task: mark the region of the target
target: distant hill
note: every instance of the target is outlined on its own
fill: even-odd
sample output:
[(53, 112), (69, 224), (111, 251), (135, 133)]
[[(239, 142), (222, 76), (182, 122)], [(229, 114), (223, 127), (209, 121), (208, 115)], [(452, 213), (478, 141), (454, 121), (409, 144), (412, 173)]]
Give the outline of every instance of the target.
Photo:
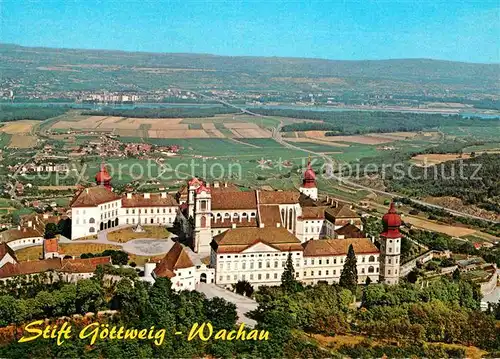
[(20, 80), (25, 86), (34, 81), (48, 81), (54, 88), (83, 89), (153, 88), (173, 83), (201, 88), (214, 87), (252, 89), (308, 89), (313, 85), (320, 88), (341, 88), (345, 90), (371, 91), (375, 88), (387, 91), (393, 88), (400, 88), (409, 93), (430, 90), (474, 91), (496, 93), (500, 87), (500, 64), (481, 64), (422, 59), (406, 59), (363, 61), (348, 61), (300, 58), (260, 57), (237, 57), (200, 54), (128, 52), (120, 51), (37, 48), (32, 48), (0, 43), (0, 80)]

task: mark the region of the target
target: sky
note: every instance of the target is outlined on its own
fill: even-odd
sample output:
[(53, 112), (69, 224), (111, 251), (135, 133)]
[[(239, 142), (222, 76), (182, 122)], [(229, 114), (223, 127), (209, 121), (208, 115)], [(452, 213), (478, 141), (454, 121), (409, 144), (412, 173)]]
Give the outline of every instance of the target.
[(435, 0), (402, 1), (366, 0), (351, 1), (245, 0), (222, 1), (218, 0), (195, 1), (131, 0), (76, 1), (68, 0), (0, 0), (0, 42), (31, 46), (95, 49), (110, 49), (130, 51), (203, 53), (238, 56), (242, 55), (321, 58), (351, 60), (401, 58), (429, 58), (469, 62), (500, 63), (500, 0), (479, 1)]

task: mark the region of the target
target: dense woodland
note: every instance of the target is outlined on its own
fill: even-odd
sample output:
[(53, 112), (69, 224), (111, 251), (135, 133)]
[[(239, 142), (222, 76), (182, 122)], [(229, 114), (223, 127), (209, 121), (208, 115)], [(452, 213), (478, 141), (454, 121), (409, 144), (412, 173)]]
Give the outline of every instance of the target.
[(412, 176), (408, 176), (406, 170), (404, 176), (389, 172), (387, 173), (386, 182), (389, 191), (398, 192), (410, 197), (437, 196), (452, 196), (462, 199), (465, 204), (472, 204), (488, 210), (500, 213), (500, 180), (498, 173), (500, 166), (500, 154), (482, 154), (473, 158), (457, 161), (450, 161), (437, 165), (425, 168), (413, 166), (411, 170)]
[(113, 116), (143, 118), (188, 118), (209, 117), (213, 117), (220, 114), (226, 114), (239, 113), (240, 111), (234, 108), (218, 106), (205, 108), (193, 107), (163, 108), (144, 108), (124, 109), (104, 108), (100, 110), (85, 111), (81, 113), (84, 115)]
[[(269, 341), (222, 341), (180, 340), (170, 334), (161, 346), (155, 346), (149, 341), (99, 341), (91, 347), (85, 340), (70, 340), (58, 347), (53, 341), (42, 340), (26, 343), (16, 342), (23, 332), (16, 327), (35, 319), (68, 316), (106, 309), (119, 310), (115, 316), (99, 318), (99, 322), (131, 328), (166, 328), (169, 333), (177, 331), (188, 332), (194, 323), (208, 321), (217, 329), (235, 329), (237, 317), (235, 305), (219, 298), (209, 299), (197, 292), (173, 292), (169, 278), (160, 278), (152, 286), (131, 275), (110, 286), (105, 280), (105, 270), (99, 266), (93, 278), (79, 281), (76, 285), (57, 283), (45, 286), (40, 278), (28, 283), (22, 279), (3, 285), (0, 295), (0, 338), (0, 357), (24, 357), (28, 355), (38, 357), (200, 357), (204, 356), (225, 357), (258, 357), (265, 358), (288, 357), (340, 358), (345, 356), (366, 357), (389, 355), (396, 357), (465, 357), (465, 349), (458, 347), (444, 347), (442, 343), (473, 345), (488, 351), (492, 357), (500, 355), (500, 329), (496, 321), (500, 319), (500, 308), (493, 305), (487, 313), (479, 310), (480, 295), (477, 286), (459, 278), (451, 279), (443, 278), (432, 282), (426, 287), (407, 283), (391, 286), (366, 282), (365, 286), (356, 286), (355, 257), (350, 247), (349, 259), (344, 265), (343, 276), (339, 285), (320, 284), (312, 286), (304, 286), (293, 277), (295, 272), (290, 255), (283, 275), (281, 287), (261, 287), (254, 295), (260, 307), (249, 315), (257, 321), (256, 329), (269, 330)], [(360, 344), (343, 344), (335, 348), (319, 343), (314, 337), (314, 333), (327, 336), (354, 335), (366, 337)], [(73, 319), (75, 330), (92, 322), (93, 318)], [(352, 305), (354, 291), (363, 304), (359, 310)]]
[(303, 122), (290, 124), (283, 126), (282, 131), (286, 132), (316, 130), (328, 131), (327, 136), (358, 134), (380, 132), (412, 131), (413, 132), (445, 126), (468, 126), (489, 127), (498, 125), (498, 119), (494, 119), (464, 118), (458, 115), (448, 115), (421, 113), (410, 113), (379, 111), (317, 111), (282, 109), (267, 109), (259, 108), (251, 111), (264, 115), (323, 121), (324, 122)]
[(32, 106), (15, 106), (0, 104), (0, 122), (5, 122), (21, 120), (44, 120), (61, 115), (68, 111), (68, 108), (63, 107), (59, 106), (50, 107)]

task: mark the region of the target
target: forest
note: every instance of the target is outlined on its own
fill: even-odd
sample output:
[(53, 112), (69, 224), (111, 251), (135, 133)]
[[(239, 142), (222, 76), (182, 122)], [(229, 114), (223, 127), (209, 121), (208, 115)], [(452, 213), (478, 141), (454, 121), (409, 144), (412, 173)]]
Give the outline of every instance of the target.
[[(76, 284), (53, 283), (47, 286), (40, 277), (28, 282), (23, 277), (0, 286), (0, 350), (0, 357), (78, 357), (82, 358), (109, 357), (231, 357), (246, 358), (307, 357), (311, 358), (378, 357), (385, 355), (393, 357), (431, 357), (450, 358), (465, 357), (465, 347), (445, 347), (443, 343), (478, 347), (489, 352), (492, 357), (500, 355), (500, 327), (496, 324), (500, 317), (500, 306), (492, 306), (485, 313), (479, 310), (480, 294), (476, 285), (458, 278), (443, 278), (433, 281), (426, 288), (405, 282), (391, 286), (367, 282), (364, 286), (357, 286), (356, 259), (351, 246), (340, 283), (332, 285), (321, 283), (305, 286), (294, 278), (295, 272), (290, 255), (279, 287), (260, 287), (254, 295), (259, 307), (248, 315), (257, 321), (256, 329), (269, 331), (269, 341), (255, 341), (177, 340), (169, 336), (160, 347), (146, 341), (99, 341), (91, 347), (85, 340), (68, 340), (60, 346), (49, 340), (39, 340), (28, 343), (18, 343), (23, 324), (39, 318), (54, 318), (109, 309), (118, 311), (112, 316), (98, 318), (99, 322), (131, 328), (168, 328), (166, 330), (187, 332), (193, 324), (208, 321), (217, 329), (233, 330), (236, 326), (237, 316), (235, 305), (220, 298), (207, 299), (204, 295), (194, 291), (173, 292), (169, 278), (158, 278), (152, 286), (131, 276), (110, 284), (105, 279), (105, 269), (98, 267), (93, 278), (81, 280)], [(316, 338), (317, 334), (329, 337), (341, 336), (366, 338), (355, 344), (347, 342), (335, 348), (323, 344)], [(95, 320), (88, 317), (72, 318), (73, 326), (82, 327)], [(353, 292), (361, 301), (361, 308), (353, 306)]]
[[(453, 196), (461, 199), (467, 204), (472, 204), (484, 209), (500, 213), (500, 180), (498, 176), (498, 170), (500, 166), (500, 155), (484, 153), (469, 159), (445, 162), (441, 164), (423, 168), (425, 167), (411, 166), (411, 176), (406, 175), (401, 176), (395, 172), (387, 172), (386, 182), (389, 191), (397, 192), (409, 197), (439, 196)], [(410, 173), (405, 170), (405, 174)]]
[(300, 119), (318, 120), (324, 122), (304, 122), (285, 125), (282, 129), (283, 132), (303, 131), (316, 130), (327, 131), (326, 136), (346, 135), (385, 132), (395, 132), (399, 131), (410, 132), (420, 131), (445, 126), (462, 126), (466, 127), (470, 126), (485, 127), (498, 126), (499, 119), (464, 118), (458, 115), (447, 115), (423, 113), (409, 113), (382, 111), (317, 111), (282, 109), (269, 109), (259, 108), (251, 111), (260, 114), (270, 116), (276, 116)]
[(61, 115), (68, 111), (68, 108), (63, 107), (59, 106), (50, 107), (32, 106), (15, 106), (0, 104), (0, 122), (5, 122), (23, 120), (44, 120)]
[(240, 111), (234, 108), (218, 106), (212, 107), (189, 107), (167, 108), (144, 108), (124, 109), (105, 108), (98, 110), (86, 111), (82, 112), (83, 115), (112, 116), (142, 118), (186, 118), (213, 117), (222, 114), (226, 114), (239, 113)]

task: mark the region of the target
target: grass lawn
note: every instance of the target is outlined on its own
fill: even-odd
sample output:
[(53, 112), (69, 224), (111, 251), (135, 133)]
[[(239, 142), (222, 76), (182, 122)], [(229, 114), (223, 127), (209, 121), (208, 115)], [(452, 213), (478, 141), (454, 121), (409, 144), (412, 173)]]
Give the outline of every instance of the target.
[(168, 230), (163, 227), (159, 226), (143, 226), (145, 232), (134, 232), (132, 227), (122, 229), (108, 233), (107, 236), (108, 240), (113, 242), (124, 243), (134, 239), (145, 238), (150, 238), (163, 239), (168, 237), (170, 233)]
[(60, 246), (65, 255), (69, 255), (78, 257), (84, 253), (100, 253), (107, 249), (116, 250), (121, 250), (121, 247), (112, 245), (95, 243), (64, 243), (59, 245)]
[(16, 256), (19, 261), (36, 260), (38, 260), (42, 255), (42, 246), (40, 245), (38, 246), (28, 247), (15, 251)]

